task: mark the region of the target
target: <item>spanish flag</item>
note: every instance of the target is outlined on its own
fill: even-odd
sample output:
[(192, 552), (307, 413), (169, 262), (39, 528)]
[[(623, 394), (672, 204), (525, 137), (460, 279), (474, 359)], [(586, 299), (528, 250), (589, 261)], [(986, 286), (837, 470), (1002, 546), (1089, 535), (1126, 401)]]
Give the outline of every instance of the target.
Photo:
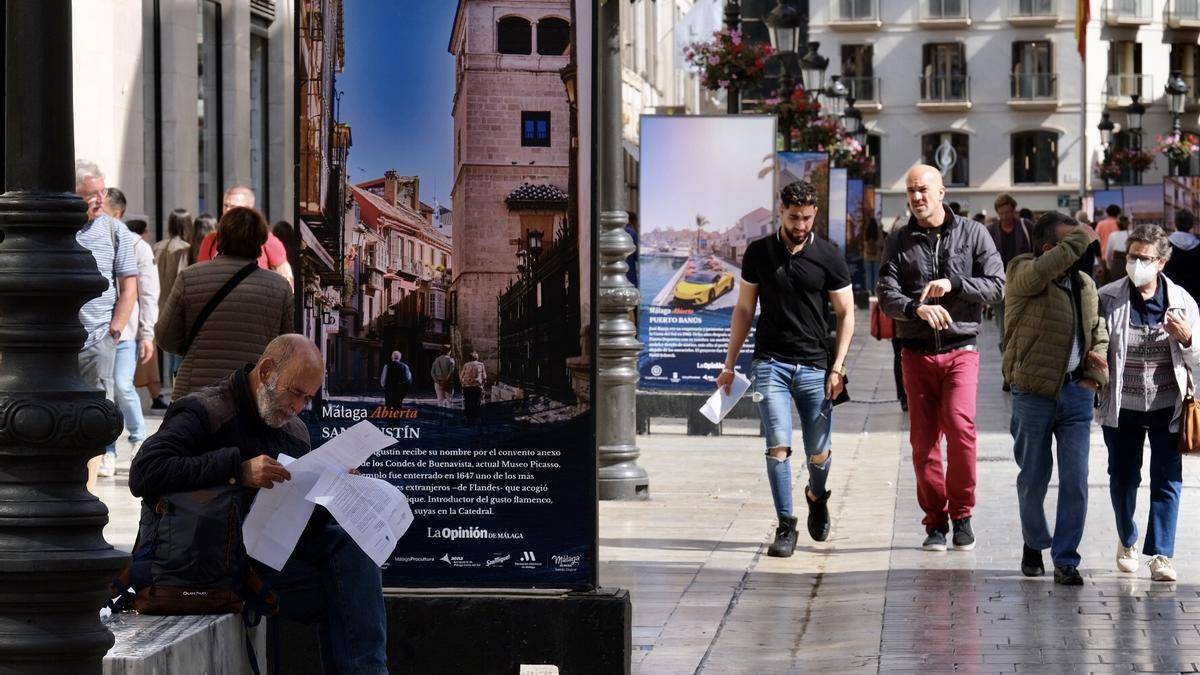
[(1075, 27), (1074, 31), (1077, 42), (1077, 49), (1080, 55), (1082, 61), (1086, 61), (1086, 27), (1091, 18), (1090, 13), (1090, 0), (1076, 0), (1075, 19)]

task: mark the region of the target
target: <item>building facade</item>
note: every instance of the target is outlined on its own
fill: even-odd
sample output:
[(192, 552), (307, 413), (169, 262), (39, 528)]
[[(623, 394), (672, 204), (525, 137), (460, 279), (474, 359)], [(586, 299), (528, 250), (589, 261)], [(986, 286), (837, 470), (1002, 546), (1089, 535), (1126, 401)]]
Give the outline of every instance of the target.
[(539, 232), (544, 241), (551, 242), (567, 211), (566, 200), (542, 199), (543, 195), (566, 194), (568, 188), (571, 136), (569, 99), (563, 76), (570, 63), (571, 8), (569, 0), (460, 0), (448, 48), (456, 59), (456, 83), (454, 103), (454, 174), (452, 232), (454, 265), (450, 305), (451, 338), (456, 355), (476, 350), (491, 374), (498, 369), (499, 331), (497, 299), (516, 279), (532, 231)]
[[(1197, 75), (1200, 71), (1196, 31), (1200, 24), (1196, 3), (1177, 0), (1092, 0), (1092, 19), (1086, 28), (1086, 64), (1081, 62), (1074, 35), (1075, 3), (1067, 0), (933, 1), (902, 3), (877, 0), (817, 1), (810, 3), (810, 37), (830, 61), (828, 75), (839, 75), (856, 95), (876, 151), (885, 222), (905, 211), (904, 174), (916, 162), (936, 163), (938, 154), (955, 161), (945, 174), (949, 197), (973, 213), (993, 210), (994, 197), (1010, 191), (1020, 204), (1036, 211), (1074, 207), (1081, 194), (1103, 185), (1093, 174), (1093, 165), (1103, 157), (1097, 126), (1104, 111), (1123, 126), (1132, 94), (1139, 94), (1145, 107), (1141, 147), (1153, 147), (1155, 136), (1167, 133), (1172, 125), (1163, 90), (1170, 70), (1181, 70), (1192, 88), (1182, 128), (1197, 130)], [(1161, 156), (1143, 178), (1144, 183), (1160, 183), (1167, 172), (1167, 162)], [(1133, 143), (1128, 133), (1118, 133), (1114, 146)]]
[[(126, 192), (129, 212), (148, 214), (153, 230), (160, 235), (167, 214), (175, 208), (219, 214), (225, 188), (238, 183), (254, 188), (259, 206), (271, 221), (295, 223), (294, 156), (295, 105), (294, 76), (296, 0), (73, 0), (72, 7), (75, 131), (76, 156), (95, 161), (106, 174), (106, 183)], [(317, 4), (340, 7), (340, 1)]]

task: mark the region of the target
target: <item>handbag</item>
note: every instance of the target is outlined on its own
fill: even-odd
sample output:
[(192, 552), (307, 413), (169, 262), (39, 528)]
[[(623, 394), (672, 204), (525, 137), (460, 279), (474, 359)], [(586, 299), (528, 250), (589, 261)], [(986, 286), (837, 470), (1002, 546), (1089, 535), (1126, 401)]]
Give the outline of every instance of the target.
[(1179, 432), (1179, 449), (1182, 454), (1188, 454), (1200, 452), (1200, 408), (1195, 399), (1195, 387), (1189, 371), (1187, 391), (1183, 401)]
[(870, 335), (877, 340), (890, 340), (894, 338), (894, 323), (892, 318), (882, 311), (878, 303), (871, 304), (870, 323)]

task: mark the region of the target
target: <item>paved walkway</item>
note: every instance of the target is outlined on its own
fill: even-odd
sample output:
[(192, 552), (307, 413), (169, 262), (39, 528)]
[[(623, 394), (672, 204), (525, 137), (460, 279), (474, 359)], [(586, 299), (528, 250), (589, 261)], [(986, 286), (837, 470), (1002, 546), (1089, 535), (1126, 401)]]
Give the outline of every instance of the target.
[[(651, 475), (650, 502), (603, 502), (600, 508), (601, 584), (627, 588), (633, 596), (633, 671), (644, 674), (1033, 672), (1037, 673), (1196, 672), (1200, 659), (1200, 518), (1200, 462), (1187, 458), (1176, 562), (1180, 583), (1152, 583), (1144, 565), (1135, 576), (1115, 573), (1115, 529), (1107, 492), (1106, 457), (1098, 426), (1092, 433), (1090, 511), (1082, 549), (1083, 588), (1056, 587), (1051, 576), (1026, 580), (1018, 571), (1021, 548), (1008, 424), (1010, 399), (1001, 390), (995, 334), (985, 335), (979, 401), (979, 489), (974, 524), (980, 542), (973, 552), (928, 553), (919, 548), (923, 536), (907, 444), (907, 422), (894, 399), (890, 346), (865, 336), (866, 314), (860, 310), (851, 366), (851, 391), (858, 401), (838, 408), (835, 414), (834, 463), (830, 483), (834, 529), (829, 541), (816, 545), (803, 534), (795, 556), (785, 560), (764, 555), (775, 525), (757, 423), (744, 423), (718, 438), (683, 436), (683, 427), (656, 421), (654, 435), (639, 437), (642, 464)], [(138, 510), (125, 485), (128, 457), (123, 448), (118, 477), (101, 480), (98, 491), (112, 511), (107, 540), (127, 550), (132, 543)], [(1144, 487), (1139, 496), (1138, 523), (1143, 529), (1149, 495)], [(1047, 501), (1052, 507), (1056, 494), (1053, 483)]]
[[(792, 559), (765, 556), (775, 523), (758, 436), (691, 437), (659, 434), (639, 437), (643, 465), (651, 475), (651, 502), (601, 504), (601, 583), (630, 588), (634, 602), (634, 672), (657, 675), (670, 673), (1017, 672), (1059, 673), (1196, 672), (1200, 659), (1200, 529), (1193, 525), (1200, 517), (1200, 462), (1185, 459), (1185, 486), (1176, 555), (1180, 583), (1152, 583), (1145, 565), (1133, 576), (1115, 572), (1115, 528), (1107, 490), (1106, 454), (1098, 427), (1093, 428), (1090, 468), (1090, 510), (1082, 548), (1084, 587), (1070, 588), (1053, 585), (1052, 575), (1031, 580), (1019, 575), (1021, 541), (1014, 484), (1017, 471), (1011, 452), (1009, 397), (1002, 393), (995, 333), (985, 334), (979, 402), (978, 504), (973, 521), (980, 544), (971, 552), (925, 553), (907, 441), (907, 422), (894, 401), (890, 346), (859, 334), (851, 361), (851, 390), (856, 399), (888, 402), (848, 404), (836, 410), (831, 508), (835, 525), (829, 541), (817, 545), (801, 530), (801, 543)], [(1149, 492), (1143, 487), (1139, 496), (1138, 526), (1144, 528)], [(1052, 509), (1057, 493), (1053, 482), (1047, 501)]]

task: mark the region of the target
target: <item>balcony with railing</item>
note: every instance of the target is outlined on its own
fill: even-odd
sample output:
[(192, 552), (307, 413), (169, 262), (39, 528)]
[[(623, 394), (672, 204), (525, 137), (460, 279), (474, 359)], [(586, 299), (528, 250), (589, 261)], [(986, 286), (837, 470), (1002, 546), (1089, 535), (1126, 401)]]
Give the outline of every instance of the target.
[(1014, 109), (1052, 109), (1058, 107), (1057, 88), (1057, 75), (1053, 73), (1032, 73), (1028, 74), (1010, 74), (1010, 83), (1009, 106)]
[(1147, 100), (1147, 94), (1155, 94), (1152, 77), (1144, 74), (1109, 74), (1107, 78), (1105, 88), (1106, 105), (1111, 108), (1121, 108), (1126, 107), (1132, 103), (1130, 96), (1135, 94), (1141, 96), (1143, 100)]
[(969, 87), (971, 78), (963, 73), (953, 75), (943, 75), (923, 76), (919, 78), (920, 96), (918, 103), (918, 108), (931, 111), (965, 111), (971, 108)]
[(1151, 0), (1104, 0), (1103, 11), (1105, 23), (1110, 26), (1128, 26), (1147, 25), (1151, 23), (1153, 17)]
[(830, 0), (830, 28), (842, 30), (874, 30), (880, 28), (882, 24), (879, 11), (879, 0)]
[(1195, 29), (1200, 28), (1200, 0), (1168, 0), (1167, 13), (1167, 25), (1172, 28), (1187, 29)]
[(842, 76), (840, 81), (845, 85), (850, 95), (855, 98), (855, 107), (863, 112), (877, 112), (882, 108), (880, 78), (868, 76), (854, 76), (850, 77)]
[(920, 26), (927, 28), (963, 28), (971, 25), (969, 0), (922, 0), (920, 7)]
[(1008, 21), (1014, 25), (1023, 26), (1051, 26), (1057, 24), (1059, 18), (1056, 0), (1008, 0)]

